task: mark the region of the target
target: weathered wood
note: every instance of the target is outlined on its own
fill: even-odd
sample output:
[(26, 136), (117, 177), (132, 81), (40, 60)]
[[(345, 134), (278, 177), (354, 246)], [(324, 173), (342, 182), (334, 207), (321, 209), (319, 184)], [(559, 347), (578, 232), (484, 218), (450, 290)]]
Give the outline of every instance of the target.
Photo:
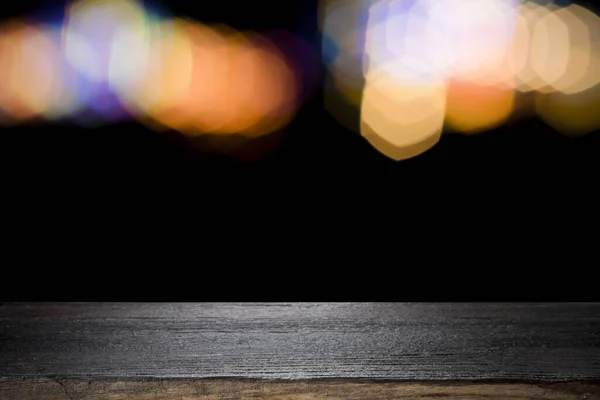
[(0, 305), (0, 377), (126, 378), (141, 377), (174, 378), (217, 378), (226, 377), (283, 379), (359, 378), (401, 380), (460, 380), (505, 379), (544, 381), (588, 380), (600, 378), (600, 303), (494, 304), (427, 303), (423, 304), (386, 303), (196, 304), (185, 303), (153, 304), (123, 303), (11, 304)]
[(125, 380), (88, 380), (68, 379), (62, 380), (42, 379), (0, 380), (0, 400), (7, 400), (387, 400), (391, 399), (406, 400), (480, 400), (600, 400), (600, 386), (589, 383), (567, 383), (535, 384), (513, 383), (460, 383), (454, 382), (444, 383), (408, 382), (328, 381), (287, 381), (221, 380), (151, 380), (147, 381)]

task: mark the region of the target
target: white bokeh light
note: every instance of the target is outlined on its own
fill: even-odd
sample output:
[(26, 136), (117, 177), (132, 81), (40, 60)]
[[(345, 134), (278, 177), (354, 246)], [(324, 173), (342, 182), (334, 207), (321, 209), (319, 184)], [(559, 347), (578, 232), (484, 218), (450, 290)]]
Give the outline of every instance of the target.
[(388, 2), (382, 1), (371, 7), (369, 29), (367, 33), (367, 52), (370, 64), (381, 66), (385, 64), (393, 65), (397, 76), (426, 79), (442, 76), (447, 77), (455, 75), (467, 76), (471, 74), (479, 74), (498, 65), (505, 59), (512, 40), (518, 16), (518, 3), (512, 0), (419, 0), (411, 3), (399, 0)]
[(136, 2), (129, 0), (83, 0), (71, 6), (65, 26), (65, 36), (64, 49), (66, 57), (69, 62), (78, 73), (96, 83), (109, 83), (113, 86), (121, 84), (139, 72), (145, 59), (145, 34), (146, 20), (144, 8)]

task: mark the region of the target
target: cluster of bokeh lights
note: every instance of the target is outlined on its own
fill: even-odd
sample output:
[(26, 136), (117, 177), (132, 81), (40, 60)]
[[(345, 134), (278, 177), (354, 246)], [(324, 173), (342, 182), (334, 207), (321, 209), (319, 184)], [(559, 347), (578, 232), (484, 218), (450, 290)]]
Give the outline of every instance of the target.
[[(389, 157), (398, 160), (414, 157), (434, 146), (444, 132), (476, 133), (497, 127), (513, 117), (526, 114), (529, 108), (550, 125), (563, 134), (581, 135), (600, 128), (600, 17), (580, 5), (559, 6), (550, 2), (542, 3), (526, 0), (323, 0), (322, 8), (323, 55), (331, 73), (326, 107), (336, 118), (347, 126), (356, 128), (378, 150)], [(357, 121), (348, 115), (353, 106), (358, 112)]]
[(206, 134), (238, 134), (254, 137), (272, 132), (284, 126), (294, 115), (299, 105), (299, 73), (279, 47), (265, 36), (254, 33), (243, 33), (226, 26), (209, 26), (185, 19), (167, 18), (152, 14), (140, 3), (133, 0), (82, 0), (69, 4), (62, 24), (32, 24), (19, 20), (6, 21), (0, 27), (0, 123), (7, 125), (33, 121), (71, 121), (87, 127), (134, 117), (156, 129), (173, 129), (191, 136)]
[[(413, 157), (435, 146), (443, 132), (479, 133), (499, 126), (505, 122), (532, 112), (563, 134), (581, 135), (600, 129), (600, 16), (578, 4), (558, 5), (550, 1), (526, 0), (322, 0), (320, 21), (323, 35), (323, 59), (331, 73), (326, 84), (325, 106), (342, 124), (357, 129), (378, 150), (396, 161)], [(157, 130), (175, 130), (189, 136), (240, 134), (250, 139), (273, 132), (290, 123), (306, 94), (306, 64), (297, 66), (299, 57), (291, 58), (280, 44), (259, 33), (239, 32), (225, 25), (211, 25), (154, 14), (136, 0), (79, 0), (70, 3), (60, 24), (11, 20), (0, 24), (0, 126), (41, 121), (68, 121), (91, 127), (104, 123), (134, 118)], [(354, 109), (356, 119), (347, 111)]]

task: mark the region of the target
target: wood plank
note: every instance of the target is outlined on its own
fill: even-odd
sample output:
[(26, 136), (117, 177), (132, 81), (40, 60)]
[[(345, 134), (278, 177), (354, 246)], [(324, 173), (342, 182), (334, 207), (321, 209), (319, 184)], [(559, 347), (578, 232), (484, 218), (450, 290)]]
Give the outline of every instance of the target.
[(448, 382), (442, 383), (350, 381), (339, 380), (329, 381), (267, 381), (224, 379), (218, 380), (91, 380), (66, 379), (62, 380), (42, 379), (10, 379), (0, 381), (0, 399), (39, 400), (218, 400), (384, 400), (392, 399), (409, 400), (480, 400), (600, 400), (600, 385), (580, 382), (535, 384), (515, 383), (468, 383)]
[(0, 376), (16, 378), (121, 378), (144, 377), (171, 378), (215, 378), (219, 377), (285, 379), (355, 378), (394, 380), (474, 380), (489, 379), (551, 381), (600, 379), (600, 303), (495, 304), (425, 303), (315, 303), (267, 304), (231, 303), (211, 304), (177, 303), (144, 304), (136, 303), (110, 303), (0, 304)]

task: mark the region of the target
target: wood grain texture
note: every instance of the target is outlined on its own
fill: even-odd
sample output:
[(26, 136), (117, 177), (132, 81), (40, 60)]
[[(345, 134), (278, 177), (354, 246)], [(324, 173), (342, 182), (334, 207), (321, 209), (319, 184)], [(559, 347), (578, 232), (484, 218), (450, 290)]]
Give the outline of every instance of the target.
[(391, 399), (408, 400), (480, 400), (600, 400), (600, 388), (597, 384), (587, 383), (561, 383), (545, 384), (448, 382), (444, 383), (402, 382), (334, 381), (285, 381), (221, 380), (156, 380), (146, 381), (124, 380), (112, 381), (108, 380), (46, 379), (8, 379), (0, 382), (0, 400), (187, 400), (387, 400)]
[(592, 380), (600, 378), (600, 303), (495, 304), (415, 303), (276, 303), (272, 304), (230, 303), (208, 304), (172, 303), (159, 304), (119, 303), (99, 304), (80, 303), (44, 304), (0, 304), (0, 377), (26, 378), (123, 378), (146, 377), (169, 378), (215, 378), (298, 379), (349, 378), (392, 380), (467, 380), (496, 379), (532, 381)]

